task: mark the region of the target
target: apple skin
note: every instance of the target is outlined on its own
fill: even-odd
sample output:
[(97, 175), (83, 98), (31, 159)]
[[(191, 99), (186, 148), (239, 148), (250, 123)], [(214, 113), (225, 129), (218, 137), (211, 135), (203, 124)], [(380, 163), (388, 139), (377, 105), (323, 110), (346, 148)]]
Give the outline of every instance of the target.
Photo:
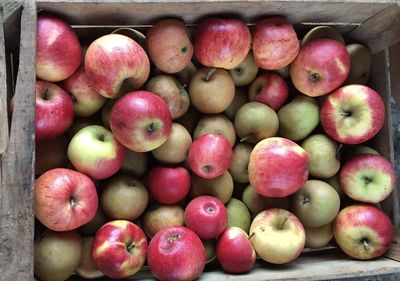
[(56, 84), (44, 81), (36, 81), (35, 92), (36, 90), (36, 98), (35, 111), (36, 115), (35, 120), (35, 138), (37, 142), (53, 139), (58, 137), (65, 133), (72, 125), (74, 116), (73, 105), (72, 99), (70, 97), (63, 89), (56, 85)]
[(90, 116), (100, 110), (106, 101), (106, 98), (100, 95), (92, 89), (89, 83), (88, 79), (86, 75), (83, 67), (81, 67), (61, 83), (64, 90), (70, 93), (72, 100), (74, 104), (74, 112), (75, 116), (84, 117)]
[(249, 239), (248, 235), (245, 231), (240, 228), (236, 227), (229, 227), (222, 233), (218, 239), (216, 246), (216, 252), (217, 258), (219, 262), (224, 270), (230, 273), (244, 273), (250, 271), (254, 266), (256, 258), (256, 253)]
[(353, 84), (338, 89), (329, 95), (325, 100), (321, 108), (320, 116), (321, 120), (321, 124), (325, 132), (334, 139), (339, 142), (345, 144), (359, 144), (368, 140), (375, 136), (382, 129), (385, 119), (385, 106), (380, 95), (372, 89), (366, 86)]
[(44, 173), (35, 181), (35, 215), (38, 220), (49, 229), (56, 231), (67, 231), (75, 229), (87, 223), (95, 216), (98, 205), (98, 198), (96, 189), (92, 180), (82, 173), (63, 168), (55, 168)]
[(172, 122), (171, 114), (167, 105), (162, 98), (148, 91), (137, 91), (126, 94), (117, 100), (112, 109), (110, 123), (112, 132), (121, 144), (130, 149), (137, 152), (145, 152), (150, 151), (162, 145), (168, 138), (171, 132)]
[(95, 179), (105, 179), (115, 174), (122, 166), (125, 155), (124, 147), (120, 144), (109, 130), (104, 127), (96, 125), (92, 125), (82, 128), (71, 140), (68, 147), (68, 158), (77, 170)]
[(285, 197), (297, 191), (304, 185), (308, 178), (308, 156), (305, 150), (291, 140), (279, 137), (274, 137), (262, 140), (256, 145), (250, 155), (250, 159), (248, 168), (249, 172), (249, 182), (260, 195), (267, 197)]
[(191, 184), (191, 177), (189, 171), (182, 167), (168, 167), (156, 166), (149, 171), (147, 182), (147, 186), (148, 190), (154, 199), (158, 202), (162, 204), (175, 204), (184, 199), (190, 190)]
[(332, 39), (316, 39), (302, 46), (298, 55), (290, 66), (290, 76), (293, 83), (297, 90), (310, 97), (315, 97), (325, 95), (341, 86), (348, 76), (350, 69), (350, 57), (344, 45)]
[(146, 35), (146, 44), (148, 53), (152, 61), (158, 69), (165, 73), (176, 73), (184, 69), (188, 65), (192, 58), (194, 50), (194, 48), (191, 42), (189, 33), (183, 21), (176, 19), (165, 19), (158, 22), (149, 29)]
[(196, 34), (196, 39), (194, 45), (194, 51), (196, 57), (202, 65), (210, 67), (215, 67), (228, 69), (232, 69), (238, 66), (245, 58), (250, 50), (251, 42), (251, 34), (246, 24), (242, 21), (238, 19), (230, 18), (225, 19), (221, 18), (209, 18), (201, 22)]
[(382, 211), (372, 205), (361, 204), (349, 206), (340, 211), (334, 222), (334, 237), (341, 250), (350, 256), (356, 259), (365, 260), (372, 259), (381, 256), (390, 247), (393, 237), (393, 226), (387, 215)]
[(234, 126), (232, 122), (228, 118), (221, 114), (210, 114), (202, 117), (198, 122), (196, 126), (195, 130), (193, 134), (193, 138), (196, 139), (201, 136), (207, 134), (215, 133), (223, 135), (233, 148), (236, 142), (236, 134)]
[(120, 170), (121, 172), (125, 173), (130, 174), (138, 178), (142, 177), (147, 171), (147, 169), (149, 162), (149, 156), (147, 153), (137, 152), (131, 150), (127, 148), (125, 148), (125, 156), (124, 161)]
[(40, 238), (35, 241), (34, 248), (34, 255), (33, 259), (34, 263), (34, 272), (36, 277), (43, 281), (61, 281), (66, 280), (71, 276), (78, 265), (82, 255), (82, 239), (78, 232), (74, 231), (56, 232), (46, 230)]
[(194, 174), (192, 176), (192, 185), (190, 191), (190, 197), (193, 198), (203, 195), (210, 195), (215, 197), (225, 204), (231, 199), (234, 189), (234, 182), (232, 177), (230, 173), (227, 171), (222, 174), (222, 175), (212, 179), (205, 179)]
[(68, 146), (68, 139), (63, 135), (55, 139), (42, 142), (36, 144), (35, 151), (35, 175), (38, 176), (51, 169), (56, 168), (62, 168), (66, 166), (68, 160), (66, 151)]
[(184, 226), (184, 210), (181, 206), (177, 205), (152, 205), (144, 214), (142, 223), (143, 225), (143, 229), (147, 236), (151, 238), (159, 231), (162, 229), (175, 226)]
[(222, 135), (216, 134), (207, 134), (195, 139), (189, 149), (188, 156), (188, 162), (191, 170), (200, 177), (207, 179), (215, 178), (223, 174), (230, 167), (232, 160), (232, 148), (230, 144)]
[(250, 50), (246, 57), (238, 66), (233, 69), (229, 70), (230, 73), (234, 81), (235, 86), (246, 86), (250, 84), (256, 77), (259, 70), (259, 68), (255, 62), (254, 57), (251, 51)]
[(291, 262), (299, 256), (304, 248), (306, 239), (304, 227), (300, 221), (295, 215), (284, 209), (272, 208), (263, 211), (254, 218), (249, 230), (250, 240), (257, 254), (265, 261), (275, 264), (283, 264)]
[(85, 57), (85, 72), (93, 89), (99, 94), (107, 98), (115, 98), (122, 93), (135, 90), (141, 87), (147, 80), (150, 70), (150, 63), (146, 53), (140, 45), (130, 38), (126, 36), (118, 34), (108, 34), (97, 39), (88, 46)]
[(249, 90), (249, 100), (264, 103), (275, 111), (281, 108), (287, 100), (289, 92), (288, 86), (285, 80), (279, 75), (272, 72), (270, 72), (257, 77), (251, 84)]
[(104, 275), (101, 271), (97, 269), (93, 261), (93, 259), (91, 253), (92, 246), (94, 238), (93, 236), (88, 236), (81, 239), (83, 240), (82, 251), (82, 256), (79, 263), (76, 268), (75, 271), (78, 275), (84, 278), (89, 279), (94, 279), (102, 277), (104, 277)]
[(256, 63), (260, 68), (268, 70), (277, 70), (290, 64), (296, 57), (300, 48), (300, 44), (295, 31), (293, 27), (287, 19), (283, 17), (269, 17), (258, 22), (255, 24), (252, 36), (252, 46), (254, 58)]
[(394, 188), (396, 180), (396, 175), (392, 163), (382, 156), (373, 154), (363, 153), (352, 158), (345, 163), (340, 172), (339, 177), (340, 185), (344, 193), (351, 198), (360, 202), (371, 203), (378, 203), (382, 201), (390, 195)]
[(110, 278), (119, 279), (134, 275), (142, 266), (144, 264), (147, 252), (147, 240), (145, 234), (138, 226), (131, 222), (124, 220), (114, 220), (103, 225), (97, 232), (94, 238), (92, 249), (92, 258), (97, 268)]
[(217, 198), (213, 196), (203, 195), (193, 199), (186, 207), (185, 212), (185, 224), (188, 228), (192, 230), (202, 239), (214, 239), (226, 229), (227, 225), (227, 212), (225, 207), (223, 203)]
[(305, 247), (313, 248), (314, 249), (321, 248), (327, 245), (332, 240), (333, 236), (333, 222), (335, 221), (332, 221), (327, 224), (319, 227), (305, 227), (306, 239)]
[(71, 26), (59, 18), (53, 15), (46, 15), (40, 14), (37, 19), (36, 42), (36, 76), (40, 79), (52, 82), (57, 82), (65, 79), (74, 73), (81, 63), (82, 59), (82, 50), (77, 36)]
[(158, 232), (149, 243), (147, 258), (148, 266), (155, 277), (160, 280), (171, 281), (179, 281), (194, 280), (199, 277), (205, 266), (206, 259), (204, 247), (199, 237), (191, 230), (182, 226), (176, 226), (163, 229)]

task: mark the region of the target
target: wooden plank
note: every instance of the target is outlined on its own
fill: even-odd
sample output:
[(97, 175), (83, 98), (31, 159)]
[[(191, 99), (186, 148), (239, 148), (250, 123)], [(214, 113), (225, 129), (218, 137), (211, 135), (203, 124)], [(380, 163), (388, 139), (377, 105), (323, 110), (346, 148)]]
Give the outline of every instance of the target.
[(23, 39), (20, 46), (20, 61), (16, 86), (14, 111), (10, 133), (10, 142), (6, 152), (2, 158), (0, 192), (0, 280), (33, 280), (33, 244), (34, 222), (33, 190), (34, 174), (34, 119), (35, 87), (35, 48), (36, 10), (34, 1), (25, 1), (22, 13), (21, 35)]
[(8, 116), (7, 95), (6, 60), (5, 49), (5, 43), (3, 25), (3, 8), (0, 11), (0, 157), (5, 151), (8, 144), (9, 137), (8, 126)]
[(396, 233), (395, 233), (392, 245), (390, 249), (385, 255), (385, 257), (395, 260), (400, 262), (400, 229), (397, 229)]

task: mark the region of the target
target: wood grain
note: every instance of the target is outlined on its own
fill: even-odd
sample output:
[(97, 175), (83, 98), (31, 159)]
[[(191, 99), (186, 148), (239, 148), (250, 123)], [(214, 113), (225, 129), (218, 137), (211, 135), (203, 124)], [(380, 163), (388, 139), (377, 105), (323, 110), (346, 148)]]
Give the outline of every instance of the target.
[(34, 215), (33, 189), (34, 175), (34, 129), (35, 75), (35, 42), (36, 14), (35, 3), (27, 0), (22, 11), (21, 26), (21, 39), (18, 76), (16, 84), (14, 113), (12, 117), (9, 145), (1, 160), (0, 219), (0, 280), (33, 280), (33, 249)]
[(4, 20), (3, 19), (3, 8), (0, 11), (0, 157), (5, 151), (7, 147), (9, 138), (8, 123), (8, 116), (7, 95), (7, 89), (6, 62), (5, 47), (5, 43), (3, 25)]

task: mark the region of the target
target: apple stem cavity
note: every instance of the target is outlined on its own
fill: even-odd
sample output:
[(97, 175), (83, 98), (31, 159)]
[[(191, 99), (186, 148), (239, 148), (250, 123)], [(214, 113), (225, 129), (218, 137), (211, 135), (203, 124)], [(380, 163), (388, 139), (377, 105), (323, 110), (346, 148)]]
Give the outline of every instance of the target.
[(152, 133), (156, 131), (157, 129), (157, 127), (155, 123), (152, 123), (148, 125), (146, 129), (148, 131), (146, 132)]
[(302, 203), (303, 205), (309, 203), (310, 201), (309, 197), (308, 196), (304, 196), (306, 197), (303, 197)]
[(365, 185), (367, 185), (372, 182), (372, 179), (370, 177), (364, 176), (363, 178)]
[(177, 240), (181, 238), (181, 235), (176, 233), (177, 234), (172, 234), (167, 237), (167, 241), (170, 243), (172, 243)]
[(44, 94), (43, 93), (43, 98), (42, 99), (46, 101), (50, 99), (49, 92), (48, 93), (48, 88), (46, 88)]
[(320, 75), (317, 73), (311, 73), (310, 76), (310, 80), (315, 83), (319, 81), (320, 79)]
[(186, 53), (188, 49), (187, 46), (183, 46), (185, 47), (182, 47), (180, 51), (181, 51), (182, 54), (185, 54)]
[(368, 251), (369, 250), (369, 246), (368, 239), (367, 238), (363, 238), (361, 241), (361, 243), (362, 243), (365, 250)]
[(126, 242), (126, 247), (128, 252), (131, 253), (132, 250), (136, 247), (134, 242), (130, 241), (127, 243)]
[(75, 207), (73, 206), (77, 205), (77, 203), (74, 197), (71, 197), (69, 201), (70, 201), (70, 202), (71, 207)]
[(106, 141), (105, 140), (105, 135), (102, 133), (98, 135), (98, 140), (102, 142)]
[(212, 171), (212, 167), (210, 165), (206, 165), (201, 168), (206, 172), (209, 173)]
[(279, 226), (278, 229), (281, 230), (285, 227), (284, 226), (288, 220), (288, 219), (287, 215)]
[(215, 68), (210, 68), (206, 74), (205, 79), (204, 79), (207, 83), (211, 78), (211, 76), (215, 73), (217, 69)]

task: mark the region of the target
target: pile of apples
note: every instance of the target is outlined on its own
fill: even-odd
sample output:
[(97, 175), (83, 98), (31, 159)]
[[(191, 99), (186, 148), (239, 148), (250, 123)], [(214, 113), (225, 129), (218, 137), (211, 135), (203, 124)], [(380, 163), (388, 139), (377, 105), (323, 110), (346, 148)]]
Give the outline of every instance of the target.
[(137, 273), (145, 263), (158, 280), (195, 280), (213, 259), (228, 273), (245, 273), (254, 267), (256, 256), (272, 264), (284, 264), (295, 260), (305, 248), (321, 248), (335, 242), (347, 255), (357, 259), (371, 259), (382, 255), (390, 246), (393, 234), (392, 222), (378, 205), (393, 192), (395, 174), (391, 163), (366, 143), (379, 132), (385, 122), (385, 109), (381, 96), (367, 85), (372, 56), (367, 47), (359, 44), (346, 45), (340, 33), (332, 27), (323, 26), (312, 29), (301, 40), (290, 22), (285, 17), (270, 17), (259, 21), (250, 29), (241, 19), (212, 17), (204, 20), (192, 31), (179, 19), (162, 19), (146, 31), (146, 37), (136, 41), (129, 36), (115, 33), (102, 36), (83, 48), (72, 27), (58, 16), (40, 13), (37, 20), (36, 147), (35, 215), (38, 221), (34, 252), (36, 276), (42, 280), (65, 280), (75, 272), (84, 278), (124, 278)]

